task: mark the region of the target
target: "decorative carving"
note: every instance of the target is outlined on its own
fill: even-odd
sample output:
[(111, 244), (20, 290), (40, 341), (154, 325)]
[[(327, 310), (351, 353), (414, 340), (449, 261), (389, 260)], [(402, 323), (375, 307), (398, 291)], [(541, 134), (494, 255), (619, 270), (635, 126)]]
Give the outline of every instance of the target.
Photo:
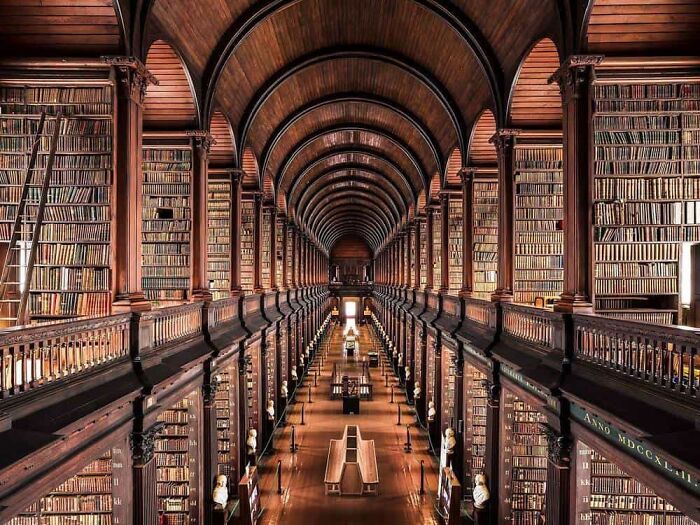
[(495, 406), (499, 404), (500, 399), (501, 387), (499, 384), (486, 380), (486, 387), (487, 397), (489, 405)]
[(205, 382), (202, 386), (203, 398), (205, 405), (212, 405), (214, 402), (216, 394), (220, 385), (220, 376), (216, 375), (211, 377), (209, 383)]
[(581, 96), (581, 87), (590, 84), (593, 80), (595, 76), (595, 66), (601, 63), (604, 57), (603, 55), (570, 55), (561, 67), (548, 79), (548, 83), (556, 82), (559, 86), (562, 96), (564, 105), (572, 100)]
[(513, 147), (515, 141), (515, 137), (520, 134), (520, 130), (508, 128), (497, 129), (495, 134), (489, 139), (489, 143), (493, 143), (497, 151), (500, 154)]
[(212, 145), (216, 144), (216, 141), (208, 131), (204, 130), (193, 130), (189, 131), (186, 131), (186, 135), (193, 138), (195, 148), (199, 149), (203, 154), (208, 155), (210, 151)]
[(159, 422), (144, 431), (134, 432), (130, 433), (130, 447), (134, 464), (139, 465), (145, 465), (154, 457), (155, 443), (156, 439), (163, 430), (165, 426), (164, 422)]
[(474, 177), (476, 173), (476, 168), (470, 167), (466, 167), (460, 169), (459, 173), (460, 179), (463, 184), (466, 184), (473, 181)]
[(158, 79), (148, 71), (142, 62), (135, 57), (131, 56), (101, 56), (103, 62), (114, 67), (119, 77), (119, 86), (123, 96), (141, 105), (145, 98), (147, 88), (149, 84), (158, 85), (159, 83)]
[(560, 434), (546, 424), (542, 424), (541, 427), (544, 434), (547, 440), (548, 450), (548, 458), (554, 465), (562, 467), (568, 466), (570, 459), (570, 455), (572, 444), (571, 440), (566, 436)]

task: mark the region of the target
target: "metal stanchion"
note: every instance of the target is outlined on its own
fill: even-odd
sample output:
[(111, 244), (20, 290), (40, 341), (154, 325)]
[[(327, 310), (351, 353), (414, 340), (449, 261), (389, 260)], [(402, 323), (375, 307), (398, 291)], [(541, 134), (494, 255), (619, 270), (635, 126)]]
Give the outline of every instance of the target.
[(281, 495), (283, 491), (282, 490), (282, 482), (281, 478), (282, 472), (282, 464), (281, 460), (278, 460), (277, 465), (277, 493)]
[(385, 387), (388, 387), (389, 386), (388, 381), (388, 372), (385, 376)]
[(394, 402), (394, 387), (392, 384), (391, 388), (391, 392), (390, 403), (393, 404)]
[(309, 404), (312, 404), (311, 391), (311, 386), (309, 386), (308, 389), (308, 400), (307, 400)]
[(400, 402), (397, 406), (397, 425), (401, 425), (401, 407)]
[(304, 417), (305, 413), (305, 405), (302, 401), (301, 414), (301, 425), (305, 425)]
[(419, 494), (424, 496), (425, 492), (425, 487), (424, 483), (425, 473), (425, 469), (424, 460), (421, 460), (420, 465), (421, 478), (420, 479), (420, 490)]
[(404, 449), (406, 453), (410, 453), (412, 450), (412, 440), (410, 432), (410, 425), (406, 425), (406, 442), (404, 446)]
[(317, 384), (318, 372), (316, 369), (314, 372), (314, 387), (315, 387), (319, 386)]
[(291, 436), (290, 452), (295, 454), (298, 450), (298, 446), (296, 443), (296, 429), (294, 425), (292, 425)]

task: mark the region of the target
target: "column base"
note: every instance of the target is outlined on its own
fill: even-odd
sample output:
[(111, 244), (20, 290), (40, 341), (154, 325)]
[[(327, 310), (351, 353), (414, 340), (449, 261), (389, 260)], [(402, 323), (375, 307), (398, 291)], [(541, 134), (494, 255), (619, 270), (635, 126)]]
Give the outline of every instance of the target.
[(585, 296), (577, 294), (562, 294), (561, 298), (554, 306), (554, 311), (566, 313), (593, 313), (593, 304)]
[(496, 290), (491, 296), (491, 302), (512, 303), (514, 299), (513, 292), (510, 290), (500, 289), (502, 290)]
[(134, 312), (143, 312), (152, 310), (152, 306), (151, 302), (147, 300), (142, 292), (132, 292), (134, 293), (117, 294), (112, 305), (112, 310), (114, 314)]
[(192, 302), (196, 302), (200, 301), (209, 302), (213, 301), (213, 296), (209, 290), (205, 289), (201, 289), (199, 290), (193, 290), (192, 297)]

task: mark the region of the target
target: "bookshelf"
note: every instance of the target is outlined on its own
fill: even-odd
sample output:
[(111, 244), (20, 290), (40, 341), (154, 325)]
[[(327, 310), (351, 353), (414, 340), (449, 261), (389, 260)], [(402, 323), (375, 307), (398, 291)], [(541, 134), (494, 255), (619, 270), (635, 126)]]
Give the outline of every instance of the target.
[(190, 275), (192, 163), (192, 148), (190, 140), (185, 138), (180, 140), (157, 136), (144, 136), (143, 154), (142, 271), (142, 283), (145, 296), (157, 306), (168, 306), (188, 300), (191, 286)]
[(243, 291), (248, 294), (253, 292), (254, 284), (254, 253), (255, 247), (254, 236), (255, 214), (255, 205), (252, 199), (241, 200), (241, 249), (240, 262), (241, 286)]
[(479, 298), (488, 299), (495, 290), (497, 285), (498, 255), (498, 183), (496, 179), (482, 179), (476, 178), (473, 183), (473, 257), (474, 285), (473, 296)]
[(420, 286), (422, 290), (427, 284), (427, 259), (428, 261), (427, 252), (427, 222), (424, 217), (420, 222), (420, 252), (419, 256), (420, 266)]
[(284, 219), (278, 215), (276, 218), (275, 230), (276, 240), (276, 252), (274, 255), (274, 266), (276, 274), (276, 284), (281, 289), (284, 285), (283, 279), (284, 257)]
[(594, 302), (597, 313), (662, 324), (679, 323), (679, 259), (682, 242), (700, 242), (700, 82), (679, 80), (675, 82), (651, 83), (605, 80), (594, 84), (593, 139), (594, 146), (593, 217), (594, 271)]
[(462, 273), (463, 263), (462, 259), (463, 231), (462, 200), (461, 196), (453, 194), (449, 196), (448, 210), (449, 214), (448, 227), (449, 235), (448, 252), (449, 262), (448, 266), (449, 270), (449, 293), (455, 295), (459, 293), (462, 287)]
[[(434, 346), (435, 338), (428, 330), (426, 340), (426, 354), (425, 371), (426, 375), (425, 382), (425, 390), (426, 408), (431, 400), (435, 402), (436, 408), (439, 404), (438, 401), (435, 397), (437, 376), (438, 372), (436, 369), (436, 354)], [(439, 415), (436, 414), (436, 418), (439, 422)]]
[(56, 525), (72, 523), (78, 523), (86, 525), (112, 525), (113, 497), (112, 493), (113, 475), (112, 451), (110, 450), (88, 465), (77, 474), (64, 482), (29, 507), (22, 513), (8, 521), (5, 525)]
[(247, 427), (246, 432), (251, 429), (256, 429), (260, 440), (261, 436), (262, 438), (260, 396), (260, 367), (261, 363), (259, 346), (255, 347), (246, 355), (245, 360), (244, 378), (245, 382)]
[(238, 463), (238, 440), (239, 436), (238, 427), (237, 388), (236, 379), (238, 375), (237, 365), (233, 364), (220, 371), (219, 385), (215, 395), (216, 424), (217, 440), (217, 474), (226, 475), (231, 485), (238, 479), (237, 467)]
[(440, 431), (442, 432), (449, 427), (457, 431), (457, 422), (461, 417), (457, 410), (457, 371), (456, 367), (457, 357), (455, 349), (443, 344), (443, 355), (441, 361), (442, 368), (440, 381), (441, 385), (441, 418)]
[(433, 259), (433, 289), (437, 290), (441, 288), (442, 278), (442, 266), (441, 262), (442, 258), (442, 234), (441, 222), (443, 219), (442, 214), (439, 208), (435, 208), (433, 212), (433, 243), (432, 247)]
[(507, 389), (503, 391), (504, 400), (502, 411), (503, 424), (501, 436), (503, 494), (501, 508), (502, 522), (517, 525), (535, 525), (544, 510), (547, 473), (547, 441), (541, 426), (545, 421), (545, 417)]
[[(32, 143), (43, 110), (48, 114), (35, 166), (32, 172), (23, 229), (35, 230), (42, 183), (55, 122), (53, 116), (60, 112), (66, 117), (61, 124), (54, 167), (48, 191), (44, 218), (40, 227), (39, 244), (27, 301), (28, 319), (33, 322), (91, 315), (108, 315), (111, 310), (112, 217), (111, 198), (114, 163), (114, 95), (112, 85), (91, 80), (89, 86), (76, 80), (74, 84), (59, 87), (23, 80), (21, 84), (6, 80), (0, 82), (0, 247), (8, 247), (18, 207)], [(11, 280), (24, 284), (29, 270), (21, 263)], [(31, 242), (24, 242), (22, 252), (28, 256)], [(16, 312), (3, 311), (2, 318), (16, 317)], [(18, 285), (9, 285), (16, 289), (17, 296), (22, 292)]]
[(271, 274), (273, 270), (272, 264), (273, 262), (271, 251), (272, 219), (272, 208), (266, 204), (262, 210), (261, 238), (260, 242), (261, 246), (261, 257), (260, 261), (261, 267), (261, 285), (265, 291), (271, 289)]
[(197, 471), (198, 445), (200, 441), (198, 420), (199, 414), (199, 398), (196, 391), (186, 396), (170, 408), (163, 411), (158, 417), (158, 421), (164, 423), (164, 428), (157, 438), (155, 446), (156, 476), (156, 486), (159, 510), (163, 513), (165, 525), (175, 525), (196, 524), (198, 520), (198, 488)]
[[(275, 412), (275, 418), (279, 417), (281, 408), (277, 402), (278, 391), (277, 382), (277, 360), (276, 333), (276, 329), (272, 328), (267, 331), (266, 342), (265, 367), (265, 405), (264, 410), (267, 406), (267, 402), (271, 400), (274, 404)], [(268, 420), (267, 412), (264, 416), (266, 421)]]
[(697, 525), (697, 523), (684, 515), (664, 499), (656, 495), (654, 491), (627, 474), (616, 465), (582, 442), (578, 441), (576, 446), (577, 506), (576, 513), (579, 521), (596, 525), (608, 525), (614, 523), (620, 523), (626, 525), (645, 525), (649, 524), (672, 525)]
[(293, 265), (294, 253), (293, 249), (294, 237), (293, 231), (288, 227), (287, 242), (287, 258), (284, 262), (287, 267), (287, 277), (290, 288), (295, 282), (295, 277), (293, 273)]
[(517, 303), (534, 304), (538, 298), (542, 298), (546, 304), (559, 297), (563, 290), (563, 220), (564, 216), (563, 203), (563, 149), (561, 144), (531, 144), (524, 141), (516, 145), (514, 153), (514, 248), (514, 298)]
[(465, 363), (464, 368), (465, 408), (465, 486), (474, 487), (474, 478), (477, 474), (484, 473), (485, 463), (486, 432), (487, 418), (487, 379), (486, 375), (469, 363)]
[(207, 207), (208, 211), (208, 272), (209, 288), (215, 300), (230, 296), (230, 267), (231, 255), (230, 232), (231, 196), (231, 184), (229, 176), (209, 171)]

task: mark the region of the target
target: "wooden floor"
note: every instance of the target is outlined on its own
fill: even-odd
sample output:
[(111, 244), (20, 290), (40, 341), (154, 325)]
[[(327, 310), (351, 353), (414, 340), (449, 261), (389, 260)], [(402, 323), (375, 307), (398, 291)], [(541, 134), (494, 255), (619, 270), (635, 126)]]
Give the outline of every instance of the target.
[[(336, 326), (317, 387), (312, 387), (312, 404), (307, 403), (308, 385), (313, 385), (313, 373), (308, 374), (310, 378), (297, 393), (297, 402), (292, 408), (287, 426), (278, 432), (275, 439), (275, 451), (261, 460), (262, 505), (265, 509), (261, 522), (266, 525), (365, 524), (437, 524), (434, 508), (437, 485), (437, 463), (428, 452), (427, 434), (416, 426), (411, 407), (406, 406), (403, 392), (396, 390), (395, 401), (401, 401), (402, 425), (397, 426), (397, 404), (390, 404), (390, 388), (386, 387), (380, 368), (371, 368), (374, 393), (373, 401), (361, 401), (361, 415), (342, 415), (342, 401), (329, 399), (330, 377), (334, 362), (342, 362), (342, 329)], [(358, 497), (325, 496), (323, 482), (330, 439), (341, 439), (345, 424), (358, 424), (364, 440), (374, 438), (380, 479), (380, 496)], [(368, 328), (362, 326), (360, 336), (360, 354), (363, 359), (371, 346)], [(296, 426), (296, 434), (299, 450), (295, 455), (288, 452), (292, 424)], [(275, 471), (279, 459), (282, 463), (283, 495), (278, 495)], [(413, 453), (404, 453), (407, 423), (411, 423)], [(425, 466), (426, 495), (420, 495), (420, 463), (423, 459)], [(299, 425), (302, 400), (305, 406), (305, 426)], [(388, 367), (390, 385), (399, 385)]]

